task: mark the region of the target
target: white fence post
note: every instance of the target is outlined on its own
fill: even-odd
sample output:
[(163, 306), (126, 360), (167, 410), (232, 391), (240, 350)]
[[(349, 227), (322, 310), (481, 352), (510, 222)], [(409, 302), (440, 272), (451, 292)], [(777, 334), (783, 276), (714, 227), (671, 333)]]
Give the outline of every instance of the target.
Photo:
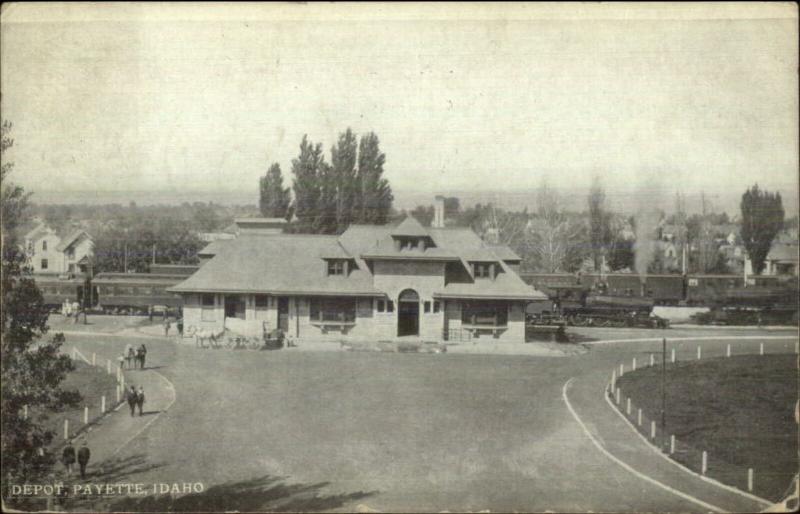
[(764, 342), (760, 343), (760, 355), (764, 355)]
[(636, 359), (637, 358), (633, 357), (632, 362), (632, 371), (635, 371), (637, 367), (637, 364)]
[(106, 411), (106, 396), (104, 395), (102, 396), (101, 397), (101, 414), (104, 414)]
[(652, 354), (650, 354), (650, 365), (651, 367), (654, 366), (654, 355)]
[(638, 426), (641, 426), (642, 424), (642, 412), (641, 408), (639, 408), (637, 414), (637, 422)]
[(88, 406), (85, 406), (84, 409), (84, 414), (83, 418), (84, 420), (84, 424), (88, 424), (89, 420), (89, 410)]
[(622, 377), (624, 373), (624, 364), (620, 364), (619, 367), (619, 376)]
[(670, 454), (674, 454), (675, 452), (675, 437), (673, 433), (670, 437)]
[(614, 388), (615, 390), (616, 378), (616, 370), (615, 368), (612, 372), (611, 385), (611, 391), (613, 394)]
[(119, 403), (121, 398), (121, 391), (119, 385), (117, 385), (116, 390), (116, 402)]
[(621, 393), (620, 388), (616, 388), (616, 402), (619, 406), (621, 399)]
[(702, 454), (701, 473), (702, 475), (706, 475), (707, 471), (707, 451), (703, 451)]
[(92, 353), (92, 365), (95, 366), (96, 366), (96, 353)]
[(676, 362), (676, 355), (675, 348), (672, 348), (671, 351), (671, 362), (674, 363)]
[(107, 360), (107, 374), (111, 375), (109, 374), (113, 373), (111, 371), (111, 361), (109, 360)]
[(754, 481), (754, 472), (753, 468), (749, 468), (748, 471), (748, 476), (747, 480), (748, 486), (748, 491), (751, 492), (753, 491)]
[(726, 356), (727, 357), (731, 357), (731, 347), (730, 342), (728, 345), (727, 343)]
[(65, 440), (69, 439), (69, 421), (70, 420), (66, 419), (64, 421), (64, 438)]
[(656, 423), (655, 421), (651, 421), (651, 439), (653, 439), (654, 440), (656, 436)]
[(627, 415), (630, 415), (631, 413), (631, 399), (629, 396), (626, 401), (626, 409)]
[(699, 346), (697, 348), (697, 359), (700, 360), (701, 358), (702, 352), (702, 348), (703, 347)]

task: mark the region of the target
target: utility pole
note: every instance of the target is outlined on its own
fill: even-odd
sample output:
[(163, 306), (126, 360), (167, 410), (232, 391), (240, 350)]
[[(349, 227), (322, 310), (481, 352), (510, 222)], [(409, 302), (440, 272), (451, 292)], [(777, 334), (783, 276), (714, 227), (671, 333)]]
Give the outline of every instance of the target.
[(665, 389), (666, 383), (666, 338), (662, 338), (662, 369), (661, 392), (661, 449), (664, 449), (666, 429), (666, 393)]
[(156, 264), (156, 245), (154, 242), (152, 250), (152, 264)]

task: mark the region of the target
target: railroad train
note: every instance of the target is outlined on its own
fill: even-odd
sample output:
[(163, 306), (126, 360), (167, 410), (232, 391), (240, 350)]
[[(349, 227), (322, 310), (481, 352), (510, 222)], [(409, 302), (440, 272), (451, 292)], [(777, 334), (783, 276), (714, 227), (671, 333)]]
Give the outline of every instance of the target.
[(732, 275), (640, 275), (629, 273), (593, 274), (546, 274), (522, 273), (523, 280), (546, 293), (553, 302), (555, 311), (565, 318), (566, 322), (575, 325), (665, 327), (667, 321), (652, 315), (653, 306), (695, 306), (708, 307), (710, 312), (695, 316), (695, 322), (707, 324), (798, 324), (798, 286), (797, 277), (767, 276), (762, 275), (747, 277)]
[(166, 289), (178, 284), (197, 270), (199, 266), (183, 265), (159, 265), (155, 264), (150, 267), (149, 273), (121, 273), (103, 272), (91, 277), (84, 275), (35, 274), (34, 279), (43, 295), (45, 304), (53, 311), (59, 311), (64, 301), (76, 302), (83, 308), (87, 308), (92, 311), (113, 314), (145, 314), (154, 308), (179, 309), (182, 305), (181, 298), (177, 295), (167, 292)]

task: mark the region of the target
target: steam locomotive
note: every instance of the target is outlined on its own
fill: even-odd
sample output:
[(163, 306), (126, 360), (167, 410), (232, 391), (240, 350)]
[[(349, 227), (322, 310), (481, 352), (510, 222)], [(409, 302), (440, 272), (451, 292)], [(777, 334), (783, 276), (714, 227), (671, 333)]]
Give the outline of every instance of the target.
[(642, 275), (627, 273), (605, 274), (528, 274), (521, 275), (525, 281), (548, 295), (558, 313), (571, 325), (662, 327), (667, 326), (667, 321), (652, 314), (653, 306), (702, 306), (710, 308), (710, 312), (695, 317), (696, 323), (733, 324), (797, 324), (797, 277), (765, 276), (745, 277), (732, 275)]

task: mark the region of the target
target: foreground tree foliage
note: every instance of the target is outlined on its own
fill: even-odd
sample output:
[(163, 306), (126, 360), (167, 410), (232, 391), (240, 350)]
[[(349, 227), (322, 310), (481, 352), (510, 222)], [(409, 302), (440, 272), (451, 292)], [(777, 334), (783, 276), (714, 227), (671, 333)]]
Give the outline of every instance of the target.
[(77, 405), (80, 400), (78, 393), (62, 390), (60, 384), (73, 366), (69, 357), (58, 353), (64, 341), (63, 334), (57, 334), (48, 341), (42, 339), (48, 330), (46, 310), (41, 293), (36, 286), (25, 256), (20, 249), (17, 229), (24, 219), (28, 196), (22, 188), (7, 180), (14, 164), (6, 161), (7, 151), (14, 143), (10, 137), (11, 123), (2, 122), (2, 162), (2, 281), (2, 340), (1, 344), (2, 432), (3, 494), (7, 498), (6, 488), (12, 483), (32, 482), (46, 473), (55, 460), (55, 455), (47, 448), (55, 435), (42, 427), (38, 418), (30, 416), (26, 419), (21, 415), (26, 405), (30, 413), (47, 411)]
[(759, 189), (757, 183), (743, 194), (740, 205), (742, 218), (741, 225), (741, 237), (750, 259), (755, 273), (761, 273), (765, 266), (765, 261), (773, 241), (783, 226), (785, 214), (780, 193), (772, 193)]

